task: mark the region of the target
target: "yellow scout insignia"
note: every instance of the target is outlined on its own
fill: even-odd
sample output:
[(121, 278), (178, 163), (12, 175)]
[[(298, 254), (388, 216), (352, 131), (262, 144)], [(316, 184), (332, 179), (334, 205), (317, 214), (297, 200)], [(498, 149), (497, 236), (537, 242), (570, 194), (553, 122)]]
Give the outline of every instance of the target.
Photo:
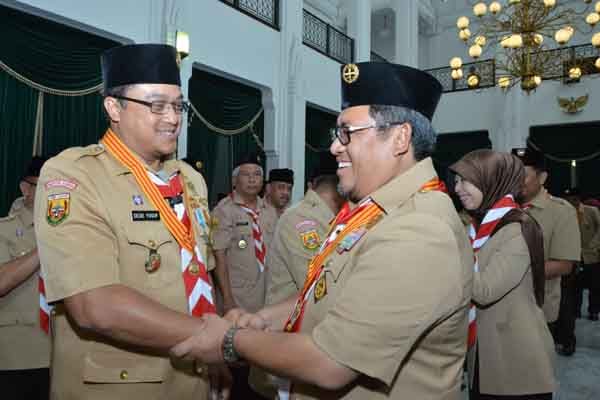
[(323, 272), (318, 280), (315, 285), (314, 293), (314, 297), (315, 303), (322, 299), (327, 293), (326, 276), (325, 272)]
[(190, 263), (190, 264), (188, 269), (191, 275), (197, 275), (199, 272), (200, 271), (198, 263), (194, 260)]
[(320, 245), (321, 241), (318, 232), (315, 230), (311, 230), (306, 232), (301, 233), (301, 236), (304, 247), (310, 250), (312, 250), (317, 249)]
[(68, 217), (70, 210), (70, 193), (61, 193), (59, 194), (53, 194), (48, 196), (47, 215), (47, 221), (51, 226), (55, 226), (61, 223)]
[(243, 239), (240, 239), (238, 243), (238, 247), (241, 249), (246, 249), (248, 245), (247, 241)]
[(359, 73), (359, 69), (357, 65), (355, 64), (346, 64), (343, 69), (342, 72), (342, 77), (345, 82), (349, 84), (353, 83), (354, 82), (358, 79)]

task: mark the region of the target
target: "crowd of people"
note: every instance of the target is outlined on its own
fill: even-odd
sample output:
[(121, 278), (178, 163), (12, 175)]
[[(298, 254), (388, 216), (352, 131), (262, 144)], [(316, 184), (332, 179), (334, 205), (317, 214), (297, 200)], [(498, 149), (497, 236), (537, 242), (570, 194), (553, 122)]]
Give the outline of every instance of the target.
[[(8, 216), (0, 220), (0, 381), (5, 399), (380, 399), (462, 399), (465, 385), (471, 399), (551, 399), (556, 389), (556, 353), (567, 356), (575, 352), (574, 320), (581, 315), (583, 288), (589, 289), (589, 320), (597, 320), (600, 309), (600, 211), (584, 203), (577, 188), (569, 188), (560, 199), (543, 189), (548, 176), (543, 154), (528, 146), (506, 153), (485, 149), (470, 152), (450, 167), (454, 180), (446, 185), (436, 174), (431, 157), (437, 138), (431, 122), (443, 90), (439, 82), (427, 73), (404, 65), (370, 62), (343, 65), (340, 72), (342, 102), (330, 149), (311, 177), (303, 199), (290, 205), (295, 173), (289, 169), (272, 169), (266, 179), (260, 158), (253, 153), (240, 158), (231, 172), (232, 190), (210, 210), (205, 180), (198, 171), (173, 156), (187, 103), (183, 99), (175, 49), (167, 45), (149, 44), (118, 46), (102, 54), (104, 108), (110, 125), (98, 144), (66, 150), (50, 160), (35, 157), (19, 182), (23, 197), (16, 200)], [(463, 208), (459, 215), (450, 196), (457, 196)]]

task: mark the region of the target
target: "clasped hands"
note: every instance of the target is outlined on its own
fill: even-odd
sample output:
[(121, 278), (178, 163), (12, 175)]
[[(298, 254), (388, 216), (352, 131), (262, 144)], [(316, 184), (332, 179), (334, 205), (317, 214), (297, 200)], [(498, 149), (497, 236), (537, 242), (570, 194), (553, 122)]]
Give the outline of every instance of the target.
[(202, 323), (201, 328), (195, 335), (176, 345), (170, 350), (171, 354), (177, 357), (187, 359), (195, 359), (207, 364), (220, 364), (224, 362), (223, 355), (223, 343), (226, 332), (233, 326), (259, 330), (268, 330), (270, 326), (270, 322), (264, 319), (259, 314), (248, 313), (238, 307), (229, 311), (223, 318), (215, 314), (205, 314), (200, 318)]

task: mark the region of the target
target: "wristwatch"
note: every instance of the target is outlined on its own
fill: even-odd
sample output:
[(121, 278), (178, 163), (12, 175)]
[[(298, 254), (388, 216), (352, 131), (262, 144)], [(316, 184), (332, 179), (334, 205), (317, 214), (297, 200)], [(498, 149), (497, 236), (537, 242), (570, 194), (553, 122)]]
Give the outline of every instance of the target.
[(234, 337), (238, 330), (243, 329), (237, 326), (233, 326), (227, 330), (225, 334), (222, 347), (223, 356), (225, 363), (234, 363), (239, 361), (241, 356), (236, 352), (234, 344)]

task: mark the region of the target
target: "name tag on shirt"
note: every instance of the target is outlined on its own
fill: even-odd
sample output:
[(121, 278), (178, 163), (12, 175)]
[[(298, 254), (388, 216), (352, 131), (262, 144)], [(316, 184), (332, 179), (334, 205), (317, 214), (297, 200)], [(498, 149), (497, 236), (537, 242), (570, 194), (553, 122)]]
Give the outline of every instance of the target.
[(141, 221), (160, 221), (160, 215), (159, 211), (143, 211), (135, 210), (137, 211), (132, 211), (132, 221), (136, 222)]
[(246, 221), (244, 222), (236, 222), (236, 224), (234, 225), (239, 226), (248, 226), (249, 224), (250, 223)]

